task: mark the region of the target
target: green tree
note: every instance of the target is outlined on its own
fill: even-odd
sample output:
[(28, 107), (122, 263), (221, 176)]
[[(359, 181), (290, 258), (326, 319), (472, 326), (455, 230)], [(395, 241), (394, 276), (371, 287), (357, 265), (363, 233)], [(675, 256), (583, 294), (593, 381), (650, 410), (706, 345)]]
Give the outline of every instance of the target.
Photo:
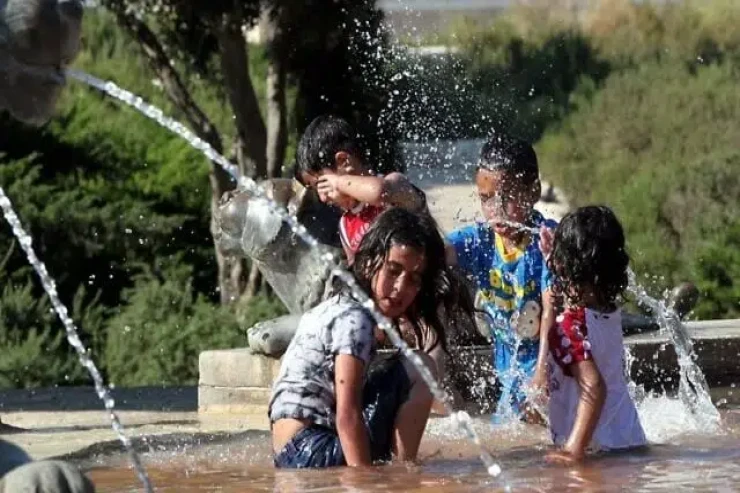
[[(114, 13), (118, 23), (139, 45), (152, 70), (159, 79), (166, 94), (196, 134), (221, 153), (225, 150), (222, 134), (193, 94), (187, 82), (189, 73), (199, 74), (219, 84), (233, 116), (235, 157), (243, 174), (258, 179), (280, 176), (283, 171), (288, 140), (286, 89), (289, 74), (296, 76), (300, 105), (298, 125), (301, 130), (316, 112), (330, 109), (349, 114), (358, 122), (368, 122), (367, 109), (382, 105), (364, 103), (379, 94), (353, 93), (353, 89), (361, 88), (362, 74), (346, 75), (353, 65), (359, 68), (372, 59), (368, 50), (348, 52), (355, 32), (351, 25), (352, 16), (364, 9), (379, 18), (374, 2), (324, 1), (298, 3), (285, 1), (213, 2), (182, 2), (171, 0), (102, 0), (102, 4)], [(259, 273), (254, 265), (247, 276), (243, 260), (225, 257), (216, 249), (219, 272), (218, 277), (222, 304), (253, 296), (260, 286)], [(267, 59), (265, 115), (261, 110), (253, 74), (249, 70), (250, 50), (243, 33), (258, 22), (262, 13), (267, 46)], [(217, 163), (212, 163), (210, 177), (212, 215), (223, 194), (235, 185)], [(328, 105), (316, 104), (326, 98)]]
[[(726, 229), (733, 224), (740, 201), (740, 156), (735, 145), (740, 140), (740, 97), (736, 89), (738, 67), (728, 63), (718, 63), (692, 71), (680, 63), (652, 63), (612, 75), (593, 97), (579, 100), (576, 111), (559, 127), (548, 132), (539, 147), (543, 170), (546, 176), (565, 187), (573, 204), (604, 203), (614, 206), (626, 228), (635, 271), (653, 273), (663, 279), (658, 285), (661, 289), (700, 273), (696, 281), (708, 285), (726, 286), (717, 270), (697, 268), (700, 257), (717, 258), (717, 251), (738, 247)], [(697, 313), (715, 316), (728, 316), (727, 305), (703, 299)], [(727, 294), (716, 293), (721, 298)]]
[[(191, 283), (192, 273), (184, 265), (174, 261), (161, 268), (165, 275), (159, 275), (152, 272), (140, 275), (132, 288), (125, 291), (123, 304), (109, 321), (105, 350), (105, 366), (109, 379), (116, 385), (124, 386), (197, 384), (198, 372), (198, 354), (205, 349), (227, 348), (246, 345), (246, 337), (229, 309), (213, 304), (194, 292)], [(252, 315), (271, 315), (281, 310), (275, 300), (271, 306), (256, 307), (261, 313), (251, 310)], [(249, 303), (259, 302), (257, 297)]]

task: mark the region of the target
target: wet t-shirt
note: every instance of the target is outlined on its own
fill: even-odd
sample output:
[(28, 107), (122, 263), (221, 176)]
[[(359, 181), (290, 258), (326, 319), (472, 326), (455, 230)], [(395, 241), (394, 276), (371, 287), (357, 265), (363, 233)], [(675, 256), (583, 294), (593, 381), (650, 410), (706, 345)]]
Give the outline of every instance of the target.
[[(519, 249), (508, 252), (504, 251), (503, 241), (487, 223), (479, 223), (453, 231), (448, 237), (448, 241), (455, 249), (459, 268), (476, 281), (477, 295), (476, 305), (490, 316), (493, 336), (499, 341), (513, 344), (515, 331), (525, 338), (531, 338), (538, 333), (542, 304), (542, 293), (551, 287), (553, 279), (539, 246), (538, 238), (533, 237)], [(539, 212), (534, 211), (529, 225), (533, 226), (554, 228), (558, 224), (551, 220), (546, 220)]]
[(549, 331), (549, 422), (553, 442), (557, 445), (563, 445), (568, 439), (574, 427), (582, 390), (573, 376), (573, 366), (590, 359), (596, 365), (606, 388), (606, 398), (590, 446), (597, 450), (615, 450), (642, 446), (647, 443), (637, 410), (629, 392), (624, 353), (624, 346), (620, 310), (606, 313), (580, 307), (568, 309), (557, 317), (556, 325)]
[(344, 213), (341, 218), (339, 227), (342, 243), (345, 250), (349, 256), (354, 256), (359, 246), (362, 239), (371, 225), (380, 214), (385, 210), (386, 206), (376, 206), (365, 204), (361, 204), (353, 209)]
[(273, 387), (268, 413), (271, 423), (283, 418), (307, 419), (318, 425), (335, 428), (336, 406), (335, 377), (335, 357), (342, 354), (353, 356), (368, 364), (374, 351), (375, 344), (373, 331), (375, 323), (367, 309), (349, 295), (337, 295), (321, 303), (303, 315), (296, 332), (283, 358), (279, 375)]

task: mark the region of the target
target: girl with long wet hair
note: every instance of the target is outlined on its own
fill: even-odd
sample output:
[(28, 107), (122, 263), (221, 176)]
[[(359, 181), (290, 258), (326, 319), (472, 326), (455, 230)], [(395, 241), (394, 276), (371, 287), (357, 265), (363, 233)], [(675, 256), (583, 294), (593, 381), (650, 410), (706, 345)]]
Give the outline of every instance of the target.
[[(305, 313), (284, 357), (280, 374), (274, 386), (269, 410), (276, 467), (289, 468), (369, 465), (378, 461), (415, 459), (432, 404), (432, 395), (416, 369), (406, 358), (398, 354), (369, 366), (376, 350), (375, 322), (368, 310), (347, 288)], [(359, 285), (369, 293), (379, 311), (392, 321), (407, 320), (418, 333), (422, 359), (433, 374), (437, 374), (435, 362), (425, 353), (446, 345), (445, 329), (438, 312), (439, 306), (473, 306), (461, 284), (455, 283), (445, 264), (445, 246), (435, 222), (430, 216), (395, 208), (382, 213), (368, 230), (356, 253), (352, 269)]]

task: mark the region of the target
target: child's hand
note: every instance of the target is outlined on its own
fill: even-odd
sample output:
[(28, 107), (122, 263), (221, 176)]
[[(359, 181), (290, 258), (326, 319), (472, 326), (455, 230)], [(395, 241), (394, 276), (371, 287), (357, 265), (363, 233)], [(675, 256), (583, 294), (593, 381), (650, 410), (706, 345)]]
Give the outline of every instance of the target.
[(374, 329), (374, 334), (376, 341), (379, 345), (381, 345), (385, 344), (386, 340), (386, 334), (383, 330), (376, 326)]
[(339, 180), (346, 179), (338, 175), (322, 175), (316, 182), (316, 189), (322, 202), (327, 203), (340, 205), (347, 200), (347, 196), (340, 191)]
[(545, 371), (536, 371), (534, 377), (526, 387), (527, 402), (527, 407), (533, 418), (527, 421), (534, 424), (548, 425), (547, 418), (547, 408), (549, 396), (549, 391), (547, 379), (547, 375)]
[(534, 376), (529, 385), (528, 391), (532, 397), (536, 399), (538, 398), (545, 397), (549, 395), (547, 372), (543, 369), (538, 368), (535, 372)]
[(543, 226), (540, 230), (540, 238), (539, 245), (540, 249), (544, 256), (547, 261), (552, 253), (554, 238), (554, 231), (550, 228)]
[(558, 451), (553, 451), (546, 454), (545, 459), (548, 463), (566, 466), (573, 466), (583, 462), (585, 456), (582, 454), (575, 454), (565, 450), (556, 450)]

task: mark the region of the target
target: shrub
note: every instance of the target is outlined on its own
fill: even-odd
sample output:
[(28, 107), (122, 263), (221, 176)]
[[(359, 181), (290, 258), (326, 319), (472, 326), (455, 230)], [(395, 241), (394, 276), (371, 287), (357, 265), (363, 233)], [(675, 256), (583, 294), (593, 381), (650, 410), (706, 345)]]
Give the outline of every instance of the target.
[[(78, 385), (89, 382), (89, 377), (78, 361), (76, 352), (67, 344), (62, 326), (46, 297), (39, 298), (34, 295), (31, 282), (16, 286), (7, 282), (0, 293), (0, 348), (0, 388), (5, 388), (53, 386), (61, 384)], [(70, 314), (77, 322), (82, 338), (90, 348), (93, 358), (97, 361), (99, 337), (101, 333), (102, 312), (98, 307), (82, 305), (82, 292), (78, 292)]]
[(105, 367), (110, 381), (119, 386), (166, 385), (196, 384), (198, 372), (198, 355), (201, 350), (240, 346), (246, 345), (246, 337), (240, 332), (235, 316), (226, 309), (211, 303), (193, 292), (191, 273), (185, 266), (173, 266), (163, 271), (163, 275), (149, 273), (138, 276), (134, 285), (124, 293), (124, 303), (108, 323), (105, 351)]
[[(548, 132), (539, 147), (543, 173), (565, 188), (573, 204), (606, 203), (615, 207), (626, 229), (636, 270), (655, 274), (664, 279), (658, 286), (663, 288), (691, 276), (701, 275), (696, 281), (721, 288), (720, 275), (707, 264), (700, 269), (702, 255), (716, 259), (718, 251), (737, 248), (736, 237), (725, 232), (735, 218), (740, 202), (740, 154), (737, 150), (740, 134), (740, 94), (736, 89), (738, 68), (728, 63), (713, 64), (690, 73), (684, 64), (662, 63), (643, 66), (612, 75), (592, 98), (579, 100), (578, 108), (561, 126)], [(706, 316), (727, 316), (727, 304), (711, 302), (706, 297), (696, 312)], [(714, 293), (721, 299), (726, 294)]]

